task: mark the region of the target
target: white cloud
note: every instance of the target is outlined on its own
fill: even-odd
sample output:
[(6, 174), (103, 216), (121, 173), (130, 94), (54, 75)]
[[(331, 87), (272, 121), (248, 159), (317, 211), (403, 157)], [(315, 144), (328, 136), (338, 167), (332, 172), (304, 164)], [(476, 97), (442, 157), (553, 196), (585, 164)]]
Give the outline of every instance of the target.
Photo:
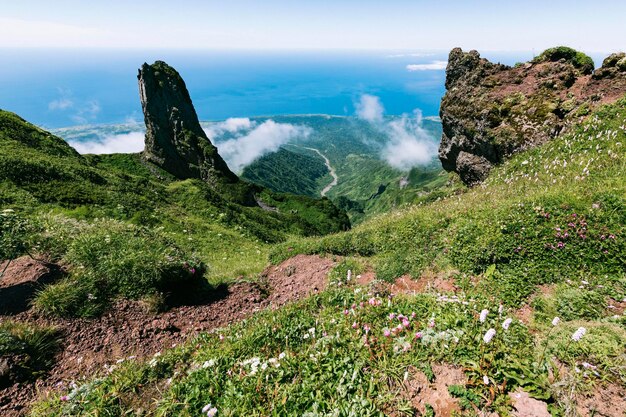
[(422, 115), (420, 110), (415, 110), (413, 116), (404, 115), (400, 118), (386, 123), (386, 129), (388, 132), (389, 140), (382, 150), (381, 155), (391, 166), (401, 170), (408, 170), (413, 167), (430, 163), (437, 154), (438, 148), (436, 141), (428, 133), (422, 126)]
[(98, 100), (92, 100), (85, 103), (71, 118), (75, 123), (80, 124), (87, 124), (97, 119), (97, 117), (101, 110)]
[(226, 133), (236, 134), (237, 132), (250, 129), (257, 124), (248, 118), (230, 118), (222, 122), (212, 123), (204, 128), (205, 131), (210, 138), (214, 137), (218, 137)]
[(50, 102), (48, 105), (48, 109), (52, 111), (59, 110), (65, 110), (72, 107), (74, 104), (72, 100), (68, 98), (60, 98)]
[(375, 127), (387, 136), (388, 140), (384, 145), (381, 151), (381, 157), (392, 167), (405, 171), (417, 166), (430, 163), (437, 154), (438, 148), (437, 140), (430, 135), (422, 126), (423, 115), (419, 109), (414, 110), (413, 115), (403, 115), (399, 118), (391, 119), (385, 119), (383, 115), (384, 109), (378, 97), (370, 95), (363, 95), (357, 107), (357, 116), (372, 123)]
[(219, 143), (219, 135), (215, 135), (216, 130), (211, 127), (205, 129), (208, 134), (212, 134), (217, 142), (219, 152), (234, 172), (240, 172), (246, 166), (265, 154), (277, 151), (282, 145), (294, 140), (307, 137), (312, 133), (312, 129), (305, 126), (282, 123), (277, 123), (271, 120), (258, 124), (248, 119), (230, 119), (215, 125), (223, 133), (228, 132), (236, 136)]
[(144, 148), (144, 140), (145, 134), (142, 132), (130, 132), (130, 133), (106, 136), (98, 140), (88, 141), (83, 142), (79, 141), (69, 141), (68, 143), (77, 150), (80, 154), (101, 154), (124, 153), (132, 153), (141, 152)]
[(428, 64), (410, 64), (405, 67), (409, 71), (418, 71), (441, 70), (445, 70), (447, 65), (447, 61), (436, 60)]
[(359, 118), (373, 123), (382, 122), (383, 120), (384, 107), (382, 105), (379, 98), (375, 96), (365, 94), (361, 96), (359, 101), (356, 105), (356, 113)]

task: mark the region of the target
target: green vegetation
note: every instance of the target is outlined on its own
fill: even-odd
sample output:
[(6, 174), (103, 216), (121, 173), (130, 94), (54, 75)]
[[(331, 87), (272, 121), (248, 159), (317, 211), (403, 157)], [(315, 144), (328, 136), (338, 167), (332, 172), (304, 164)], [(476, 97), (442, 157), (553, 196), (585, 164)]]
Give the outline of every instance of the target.
[(10, 321), (0, 322), (0, 360), (12, 367), (17, 369), (13, 371), (13, 375), (18, 380), (6, 381), (6, 374), (0, 375), (0, 388), (5, 388), (1, 385), (16, 383), (20, 380), (33, 379), (41, 376), (54, 364), (54, 357), (59, 346), (59, 335), (57, 330), (53, 328), (30, 325)]
[(276, 152), (264, 156), (243, 170), (241, 177), (251, 182), (264, 186), (276, 192), (298, 194), (314, 197), (319, 197), (319, 188), (318, 183), (322, 179), (328, 177), (328, 172), (323, 160), (319, 157), (309, 156), (282, 148)]
[[(279, 116), (272, 119), (279, 122), (309, 126), (313, 132), (304, 142), (287, 144), (278, 152), (264, 156), (244, 169), (242, 177), (275, 191), (312, 196), (317, 196), (332, 180), (322, 158), (312, 149), (316, 149), (327, 157), (339, 178), (337, 185), (331, 188), (327, 195), (335, 204), (347, 212), (353, 225), (377, 215), (395, 209), (424, 201), (431, 201), (449, 194), (457, 187), (450, 182), (450, 176), (443, 171), (437, 160), (426, 166), (414, 168), (407, 173), (394, 168), (381, 159), (381, 149), (390, 140), (387, 133), (371, 123), (351, 117), (309, 116)], [(435, 142), (441, 135), (441, 123), (424, 119), (422, 127)]]
[(405, 273), (418, 277), (426, 269), (455, 269), (467, 275), (484, 273), (494, 264), (492, 274), (480, 284), (494, 296), (501, 297), (512, 305), (520, 304), (534, 289), (533, 284), (586, 280), (613, 287), (623, 279), (626, 249), (626, 205), (623, 148), (626, 99), (600, 111), (586, 123), (577, 127), (570, 133), (543, 146), (518, 155), (494, 171), (484, 185), (460, 195), (372, 220), (349, 232), (313, 240), (301, 239), (277, 246), (273, 251), (272, 259), (277, 262), (294, 253), (330, 253), (338, 255), (369, 256), (380, 278), (393, 279)]
[[(347, 216), (329, 201), (277, 193), (246, 183), (210, 185), (200, 180), (180, 181), (136, 155), (79, 155), (61, 139), (30, 124), (11, 113), (0, 110), (0, 203), (4, 210), (0, 216), (0, 259), (13, 259), (29, 251), (68, 264), (70, 271), (68, 278), (43, 290), (34, 303), (43, 311), (63, 315), (93, 316), (100, 313), (117, 297), (138, 298), (169, 292), (174, 283), (180, 283), (192, 276), (206, 278), (213, 284), (231, 281), (241, 276), (254, 277), (266, 266), (269, 244), (283, 241), (294, 235), (319, 235), (348, 229), (350, 224)], [(252, 194), (271, 208), (263, 209), (250, 200)]]
[(593, 60), (590, 57), (583, 53), (571, 48), (563, 46), (556, 47), (547, 49), (534, 59), (533, 62), (541, 62), (550, 61), (555, 62), (563, 59), (573, 64), (575, 68), (579, 69), (581, 73), (587, 75), (592, 73), (595, 67)]
[[(559, 400), (554, 398), (546, 369), (556, 370), (553, 360), (558, 359), (562, 366), (574, 366), (584, 360), (594, 361), (595, 373), (587, 372), (582, 376), (581, 387), (589, 387), (602, 380), (626, 381), (622, 355), (626, 344), (625, 331), (614, 323), (592, 323), (575, 321), (558, 325), (547, 342), (543, 339), (549, 330), (540, 326), (529, 327), (512, 316), (514, 312), (505, 308), (499, 312), (497, 303), (480, 294), (470, 291), (452, 296), (441, 296), (431, 293), (389, 298), (386, 294), (372, 295), (368, 289), (349, 285), (336, 286), (307, 300), (275, 311), (260, 313), (250, 320), (201, 336), (185, 345), (143, 362), (127, 361), (111, 372), (39, 403), (32, 416), (89, 415), (95, 413), (117, 416), (132, 414), (194, 416), (210, 403), (223, 416), (299, 415), (312, 416), (384, 416), (383, 410), (395, 410), (404, 415), (415, 415), (415, 408), (402, 397), (404, 381), (414, 377), (418, 363), (430, 380), (436, 378), (430, 364), (443, 363), (463, 369), (468, 381), (466, 385), (453, 385), (448, 388), (462, 409), (473, 410), (472, 404), (480, 409), (505, 413), (510, 407), (507, 393), (521, 387), (537, 398)], [(589, 333), (578, 342), (571, 342), (571, 335), (581, 325), (587, 326)], [(489, 329), (496, 330), (493, 339), (484, 341)], [(547, 353), (542, 355), (543, 343), (547, 343)], [(481, 321), (481, 309), (489, 309)]]
[[(137, 299), (161, 292), (171, 292), (179, 286), (189, 286), (193, 278), (201, 277), (204, 272), (204, 265), (197, 258), (185, 258), (183, 252), (161, 234), (156, 231), (111, 220), (97, 220), (89, 224), (66, 222), (59, 218), (48, 218), (46, 239), (51, 243), (60, 240), (68, 243), (62, 260), (73, 266), (70, 276), (61, 282), (47, 287), (40, 293), (35, 301), (35, 306), (44, 312), (67, 316), (91, 316), (101, 313), (112, 299), (119, 296), (132, 299)], [(72, 235), (71, 241), (65, 239)]]
[[(421, 371), (429, 381), (436, 381), (439, 365), (462, 374), (467, 382), (450, 384), (447, 391), (458, 401), (458, 415), (475, 415), (477, 409), (505, 415), (511, 411), (511, 393), (520, 388), (536, 398), (545, 400), (555, 415), (567, 415), (576, 396), (612, 385), (626, 387), (626, 331), (624, 315), (613, 310), (626, 298), (626, 98), (597, 111), (585, 122), (544, 146), (520, 153), (492, 171), (486, 183), (469, 190), (447, 180), (448, 193), (364, 222), (350, 231), (319, 237), (300, 237), (281, 222), (293, 213), (310, 220), (333, 209), (328, 199), (309, 206), (299, 200), (266, 191), (258, 196), (267, 206), (282, 207), (281, 216), (225, 205), (215, 208), (217, 197), (195, 181), (171, 182), (163, 186), (170, 205), (159, 206), (156, 221), (148, 214), (139, 218), (121, 216), (96, 221), (88, 209), (55, 207), (56, 214), (38, 216), (37, 250), (64, 257), (84, 273), (115, 283), (111, 286), (130, 297), (154, 296), (124, 279), (126, 263), (162, 265), (131, 272), (156, 289), (170, 275), (177, 281), (180, 262), (206, 262), (210, 277), (212, 265), (205, 254), (230, 239), (236, 245), (244, 235), (261, 248), (260, 260), (270, 253), (275, 263), (299, 253), (342, 256), (329, 275), (329, 289), (281, 309), (257, 313), (250, 319), (210, 333), (144, 361), (127, 360), (101, 374), (42, 400), (32, 409), (32, 416), (108, 415), (194, 416), (215, 408), (220, 416), (383, 416), (392, 410), (399, 415), (434, 414), (434, 403), (419, 411), (405, 385)], [(373, 268), (379, 280), (391, 281), (404, 274), (454, 283), (454, 292), (426, 286), (422, 294), (391, 296), (381, 281), (358, 287), (350, 277)], [(119, 255), (96, 265), (109, 246)], [(440, 180), (438, 175), (412, 173), (426, 182)], [(304, 221), (295, 229), (306, 235), (310, 230)], [(272, 240), (273, 246), (259, 242), (258, 235)], [(260, 213), (269, 224), (263, 225), (252, 213)], [(275, 230), (293, 238), (283, 243)], [(141, 239), (156, 246), (148, 251)], [(334, 226), (321, 222), (319, 227), (328, 230)], [(109, 234), (112, 246), (103, 244)]]

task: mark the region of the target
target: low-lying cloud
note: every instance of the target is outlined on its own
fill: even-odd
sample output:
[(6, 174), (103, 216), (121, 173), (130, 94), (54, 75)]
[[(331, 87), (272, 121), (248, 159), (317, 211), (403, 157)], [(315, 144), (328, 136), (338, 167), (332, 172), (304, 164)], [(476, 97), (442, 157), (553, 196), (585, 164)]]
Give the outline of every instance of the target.
[(389, 140), (382, 150), (381, 155), (390, 165), (401, 170), (408, 170), (416, 166), (425, 165), (431, 162), (437, 154), (438, 146), (434, 140), (422, 126), (422, 114), (420, 110), (415, 110), (412, 116), (404, 115), (401, 118), (393, 120), (387, 123), (387, 127), (389, 131)]
[(82, 154), (101, 154), (124, 153), (134, 153), (141, 152), (144, 148), (144, 140), (145, 134), (142, 132), (130, 132), (130, 133), (111, 135), (105, 136), (98, 140), (82, 141), (68, 141), (69, 144)]
[(210, 139), (219, 137), (227, 133), (234, 134), (243, 131), (249, 130), (253, 127), (254, 123), (251, 119), (247, 118), (230, 118), (222, 122), (214, 123), (208, 126), (204, 127), (205, 132), (206, 132)]
[(360, 97), (359, 101), (355, 105), (356, 110), (356, 114), (360, 119), (368, 121), (374, 123), (379, 123), (383, 121), (384, 108), (378, 97), (371, 95), (365, 94)]
[(447, 61), (437, 60), (427, 64), (410, 64), (405, 67), (409, 71), (420, 71), (441, 70), (445, 70), (447, 66)]
[(378, 106), (379, 110), (374, 117), (366, 118), (361, 115), (357, 106), (357, 117), (368, 121), (389, 138), (381, 150), (381, 157), (391, 166), (403, 171), (407, 171), (414, 167), (428, 164), (436, 157), (438, 149), (437, 141), (423, 127), (423, 119), (421, 111), (417, 109), (410, 115), (403, 115), (399, 118), (385, 119), (383, 113), (383, 107), (378, 97), (368, 95), (364, 101), (362, 95), (360, 103), (369, 103), (373, 108)]
[(269, 120), (259, 123), (246, 118), (233, 118), (222, 122), (216, 123), (204, 128), (209, 138), (217, 144), (219, 152), (233, 171), (239, 173), (245, 167), (264, 155), (270, 153), (275, 152), (283, 145), (294, 140), (307, 138), (313, 131), (310, 127), (285, 123), (279, 123)]

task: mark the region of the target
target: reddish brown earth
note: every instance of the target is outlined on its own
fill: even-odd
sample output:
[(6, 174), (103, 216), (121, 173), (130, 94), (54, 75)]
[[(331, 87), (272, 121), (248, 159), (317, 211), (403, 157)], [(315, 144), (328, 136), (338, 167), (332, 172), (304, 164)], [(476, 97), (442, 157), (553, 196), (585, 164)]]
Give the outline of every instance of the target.
[(528, 393), (520, 389), (509, 394), (513, 408), (513, 416), (518, 417), (551, 417), (551, 416), (546, 403), (530, 397)]
[(0, 279), (0, 314), (11, 314), (23, 312), (29, 308), (29, 302), (35, 293), (42, 285), (50, 283), (62, 276), (63, 272), (62, 268), (54, 264), (24, 256), (10, 262), (8, 266), (6, 261), (0, 263), (0, 271), (5, 271), (3, 276)]
[(609, 384), (590, 393), (583, 393), (576, 398), (577, 408), (578, 413), (583, 417), (624, 417), (626, 414), (626, 388), (613, 384)]
[(434, 410), (436, 416), (450, 416), (455, 412), (460, 412), (458, 400), (449, 394), (448, 387), (452, 385), (466, 385), (467, 379), (460, 368), (447, 365), (434, 365), (432, 369), (435, 376), (434, 381), (431, 383), (423, 372), (414, 370), (411, 373), (410, 378), (405, 382), (403, 397), (410, 401), (415, 408), (419, 411), (422, 416), (427, 410), (425, 405), (430, 405)]
[[(108, 313), (96, 319), (63, 319), (46, 317), (31, 310), (11, 315), (0, 315), (0, 322), (8, 320), (55, 326), (60, 329), (63, 339), (61, 351), (58, 355), (56, 364), (45, 380), (40, 380), (33, 384), (17, 384), (0, 392), (0, 416), (11, 417), (26, 415), (28, 406), (35, 398), (58, 385), (100, 372), (108, 365), (114, 364), (117, 360), (131, 356), (143, 358), (183, 342), (197, 333), (225, 326), (243, 319), (265, 308), (276, 308), (325, 289), (328, 274), (335, 264), (332, 260), (316, 256), (299, 255), (276, 266), (269, 267), (262, 275), (258, 283), (241, 282), (216, 290), (204, 304), (189, 306), (182, 305), (160, 314), (149, 313), (142, 302), (124, 300), (118, 301)], [(39, 263), (21, 260), (14, 267), (10, 266), (1, 290), (9, 289), (16, 285), (22, 285), (45, 272), (45, 266)]]

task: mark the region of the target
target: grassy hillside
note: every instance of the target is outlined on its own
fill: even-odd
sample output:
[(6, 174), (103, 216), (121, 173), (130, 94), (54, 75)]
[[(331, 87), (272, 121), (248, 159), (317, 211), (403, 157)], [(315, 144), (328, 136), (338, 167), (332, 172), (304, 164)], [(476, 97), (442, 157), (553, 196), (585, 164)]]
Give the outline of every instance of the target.
[[(205, 335), (145, 362), (127, 361), (108, 374), (80, 384), (40, 402), (33, 411), (33, 416), (90, 415), (200, 415), (215, 407), (219, 416), (264, 415), (332, 416), (435, 415), (425, 391), (411, 391), (411, 382), (422, 377), (431, 382), (439, 380), (441, 366), (460, 372), (464, 379), (446, 388), (449, 395), (457, 399), (458, 415), (476, 415), (480, 409), (505, 415), (511, 411), (511, 394), (520, 388), (546, 402), (553, 415), (576, 415), (576, 405), (587, 401), (592, 409), (612, 404), (592, 396), (594, 392), (623, 392), (626, 385), (626, 322), (619, 306), (626, 297), (626, 150), (626, 99), (604, 108), (570, 132), (542, 147), (519, 154), (493, 171), (485, 184), (449, 197), (372, 219), (348, 232), (312, 239), (294, 239), (271, 250), (275, 263), (296, 253), (324, 253), (347, 256), (331, 275), (331, 288), (308, 300)], [(392, 296), (375, 282), (364, 289), (347, 280), (348, 268), (356, 275), (372, 266), (382, 279), (390, 280), (408, 272), (415, 277), (434, 276), (454, 284), (454, 294), (434, 287), (416, 295)], [(414, 402), (424, 396), (426, 403)]]
[[(67, 279), (45, 290), (36, 302), (43, 310), (68, 315), (91, 315), (100, 313), (110, 300), (118, 296), (137, 298), (167, 291), (176, 282), (204, 276), (213, 284), (230, 281), (242, 276), (253, 277), (266, 266), (269, 243), (281, 242), (293, 235), (318, 235), (349, 228), (348, 218), (329, 201), (277, 193), (246, 183), (210, 186), (199, 180), (178, 181), (169, 174), (146, 162), (138, 154), (120, 155), (81, 156), (61, 139), (30, 124), (11, 113), (0, 110), (0, 204), (5, 211), (1, 219), (2, 230), (12, 231), (18, 224), (24, 231), (23, 242), (18, 242), (21, 249), (68, 264), (71, 272)], [(247, 196), (252, 192), (267, 205), (268, 209), (248, 205)], [(6, 244), (2, 252), (18, 256), (13, 249), (17, 243), (3, 240)]]
[(626, 223), (625, 198), (624, 128), (625, 100), (607, 107), (568, 134), (544, 146), (516, 156), (492, 174), (483, 185), (443, 200), (376, 218), (347, 233), (311, 240), (297, 240), (279, 247), (273, 253), (274, 260), (279, 260), (287, 256), (286, 246), (297, 252), (368, 256), (376, 267), (379, 276), (391, 279), (406, 273), (416, 276), (428, 268), (455, 269), (467, 274), (482, 273), (495, 264), (492, 282), (487, 283), (502, 291), (512, 291), (518, 300), (528, 294), (528, 290), (518, 292), (514, 288), (517, 284), (554, 282), (569, 278), (604, 276), (619, 279), (624, 270), (624, 228)]

